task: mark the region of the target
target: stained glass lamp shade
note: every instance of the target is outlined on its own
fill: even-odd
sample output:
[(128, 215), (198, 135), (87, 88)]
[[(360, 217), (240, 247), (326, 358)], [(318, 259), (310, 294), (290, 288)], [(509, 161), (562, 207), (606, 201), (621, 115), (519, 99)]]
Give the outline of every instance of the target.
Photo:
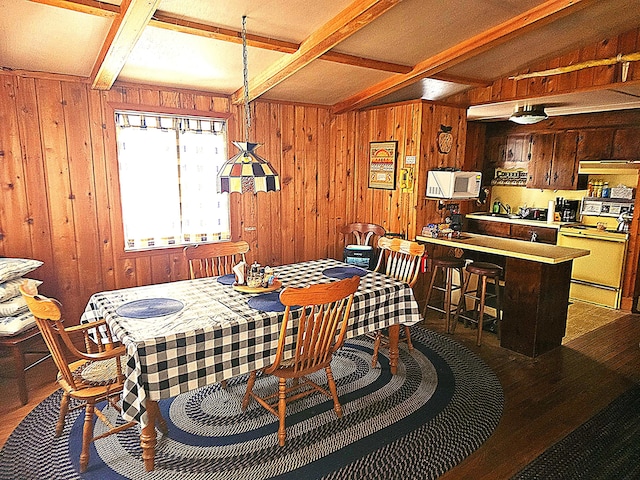
[(261, 145), (257, 143), (243, 142), (231, 142), (241, 151), (225, 162), (222, 167), (218, 175), (218, 191), (221, 193), (226, 192), (230, 193), (234, 192), (245, 193), (251, 192), (256, 193), (260, 191), (266, 192), (280, 190), (280, 180), (275, 170), (268, 161), (258, 155), (254, 150)]

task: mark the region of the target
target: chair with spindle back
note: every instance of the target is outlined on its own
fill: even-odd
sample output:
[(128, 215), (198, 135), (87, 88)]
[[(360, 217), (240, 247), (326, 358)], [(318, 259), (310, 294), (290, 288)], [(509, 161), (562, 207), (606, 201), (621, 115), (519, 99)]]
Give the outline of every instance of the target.
[[(417, 281), (421, 265), (421, 261), (425, 252), (425, 246), (416, 242), (397, 238), (381, 237), (378, 242), (378, 246), (380, 250), (380, 256), (376, 270), (402, 282), (407, 283), (412, 289)], [(376, 366), (379, 348), (388, 345), (388, 338), (381, 329), (375, 333), (374, 349), (372, 359), (372, 367)], [(409, 327), (404, 325), (405, 340), (409, 350), (413, 350), (413, 346), (411, 342), (410, 331)]]
[[(287, 403), (304, 397), (317, 391), (333, 399), (334, 409), (338, 417), (342, 416), (342, 408), (338, 398), (336, 385), (332, 373), (330, 363), (334, 352), (341, 347), (344, 341), (354, 294), (360, 284), (360, 277), (355, 277), (324, 284), (316, 284), (301, 288), (287, 287), (280, 293), (280, 301), (285, 307), (284, 317), (282, 322), (276, 355), (273, 364), (263, 369), (263, 373), (279, 377), (279, 391), (263, 398), (253, 391), (256, 379), (257, 371), (251, 372), (242, 404), (242, 410), (246, 409), (252, 397), (270, 412), (279, 418), (278, 440), (280, 446), (284, 446), (286, 437), (285, 423), (286, 407)], [(295, 325), (296, 335), (295, 347), (293, 352), (285, 354), (285, 350), (288, 325), (290, 321)], [(329, 391), (307, 378), (307, 375), (322, 369), (326, 372)], [(298, 319), (291, 319), (294, 306), (301, 306)], [(287, 379), (293, 379), (292, 385), (287, 387)]]
[(200, 244), (192, 246), (186, 246), (183, 250), (184, 255), (189, 263), (190, 279), (219, 276), (233, 273), (233, 267), (241, 261), (246, 261), (245, 255), (249, 250), (249, 244), (245, 241), (240, 241), (236, 242), (223, 242), (207, 244)]
[[(126, 351), (124, 346), (114, 342), (105, 321), (101, 320), (78, 326), (64, 327), (60, 303), (54, 299), (50, 299), (38, 294), (35, 286), (26, 283), (20, 286), (20, 291), (32, 314), (59, 371), (58, 382), (63, 390), (59, 417), (55, 431), (55, 436), (60, 436), (64, 428), (65, 418), (69, 410), (70, 397), (83, 403), (71, 409), (85, 408), (82, 445), (80, 457), (80, 473), (85, 472), (89, 462), (91, 442), (134, 426), (136, 422), (129, 422), (119, 426), (112, 425), (100, 409), (96, 408), (96, 403), (106, 400), (108, 406), (112, 406), (120, 413), (118, 402), (122, 391), (124, 379), (121, 365), (126, 362)], [(109, 430), (94, 437), (93, 432), (94, 415), (106, 424)], [(163, 418), (158, 415), (160, 431), (167, 433), (167, 425)], [(84, 344), (84, 350), (79, 350), (79, 344)]]

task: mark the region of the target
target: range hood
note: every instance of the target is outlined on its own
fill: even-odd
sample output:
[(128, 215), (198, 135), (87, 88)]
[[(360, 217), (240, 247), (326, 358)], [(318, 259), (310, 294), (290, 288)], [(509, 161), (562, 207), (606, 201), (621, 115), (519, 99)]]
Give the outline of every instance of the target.
[(640, 160), (615, 160), (579, 161), (579, 174), (638, 174), (640, 170)]

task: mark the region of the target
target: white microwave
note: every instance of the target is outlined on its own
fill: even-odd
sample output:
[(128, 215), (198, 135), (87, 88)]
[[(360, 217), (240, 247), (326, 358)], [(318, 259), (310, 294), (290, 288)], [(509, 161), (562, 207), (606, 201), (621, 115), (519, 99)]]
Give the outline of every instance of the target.
[(481, 185), (481, 172), (434, 170), (428, 171), (426, 194), (427, 197), (452, 199), (459, 198), (475, 198), (479, 196)]

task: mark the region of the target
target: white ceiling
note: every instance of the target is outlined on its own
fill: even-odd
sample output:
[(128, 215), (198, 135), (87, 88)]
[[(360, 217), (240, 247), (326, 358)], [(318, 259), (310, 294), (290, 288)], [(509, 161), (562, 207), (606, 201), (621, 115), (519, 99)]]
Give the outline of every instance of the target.
[[(410, 69), (424, 61), (436, 73), (433, 78), (418, 76), (400, 87), (382, 90), (382, 94), (354, 104), (354, 108), (370, 105), (420, 98), (438, 101), (482, 83), (488, 83), (551, 57), (633, 29), (640, 25), (640, 0), (546, 0), (403, 0), (372, 21), (362, 18), (338, 31), (352, 31), (330, 50), (362, 59), (391, 63), (394, 67)], [(100, 2), (92, 0), (0, 0), (0, 67), (4, 68), (80, 76), (90, 80), (121, 1)], [(176, 31), (152, 22), (142, 30), (116, 80), (238, 95), (242, 87), (242, 49), (240, 44)], [(242, 15), (247, 15), (247, 33), (296, 44), (312, 40), (345, 17), (345, 11), (358, 5), (394, 3), (390, 0), (192, 0), (160, 0), (156, 11), (175, 20), (240, 31)], [(261, 94), (266, 99), (335, 106), (377, 89), (384, 83), (393, 83), (398, 73), (317, 58)], [(551, 115), (640, 107), (640, 87), (630, 86), (623, 89), (558, 96), (529, 102), (551, 105), (546, 109)], [(509, 35), (485, 48), (463, 52), (464, 42), (538, 6), (552, 8), (569, 3), (574, 4), (566, 15), (555, 15), (551, 21), (513, 30)], [(251, 46), (248, 50), (249, 78), (253, 79), (279, 62), (287, 62), (292, 54)], [(469, 119), (494, 119), (507, 117), (517, 102), (471, 107)], [(446, 57), (446, 65), (437, 60)], [(97, 7), (87, 13), (87, 7)]]

